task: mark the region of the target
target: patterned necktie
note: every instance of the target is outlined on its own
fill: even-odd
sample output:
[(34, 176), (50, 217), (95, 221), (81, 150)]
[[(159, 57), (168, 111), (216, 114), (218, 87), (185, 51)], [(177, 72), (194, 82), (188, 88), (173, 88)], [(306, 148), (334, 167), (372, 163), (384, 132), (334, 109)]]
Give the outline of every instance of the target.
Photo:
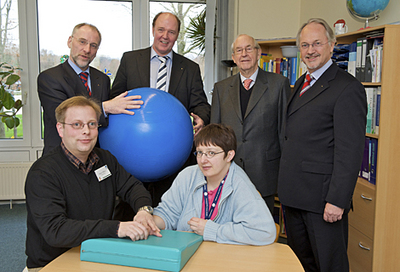
[(312, 80), (312, 76), (309, 74), (306, 75), (306, 80), (303, 85), (300, 93), (300, 96), (311, 87), (310, 84)]
[(164, 91), (166, 91), (167, 70), (167, 66), (166, 64), (168, 57), (166, 56), (157, 56), (161, 63), (158, 73), (157, 79), (156, 88), (157, 89)]
[(89, 73), (87, 72), (81, 72), (79, 75), (88, 92), (89, 94), (89, 96), (91, 96), (91, 92), (89, 87), (88, 84), (88, 79)]
[(248, 90), (250, 89), (250, 85), (252, 81), (252, 79), (245, 79), (243, 83), (244, 83), (244, 87), (247, 91)]

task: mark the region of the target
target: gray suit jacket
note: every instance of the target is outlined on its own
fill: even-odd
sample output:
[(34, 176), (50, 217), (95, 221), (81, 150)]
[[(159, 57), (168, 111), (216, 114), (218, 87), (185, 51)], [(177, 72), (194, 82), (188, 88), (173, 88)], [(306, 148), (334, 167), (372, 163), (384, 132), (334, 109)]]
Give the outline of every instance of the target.
[[(65, 100), (71, 97), (79, 95), (89, 97), (88, 93), (80, 78), (66, 60), (64, 63), (46, 70), (39, 74), (37, 81), (39, 98), (43, 109), (44, 129), (44, 147), (43, 154), (45, 154), (52, 149), (61, 143), (61, 139), (58, 134), (56, 127), (55, 108)], [(98, 102), (100, 106), (102, 101), (107, 101), (109, 97), (110, 87), (110, 81), (109, 77), (100, 71), (90, 66), (90, 72), (92, 96), (90, 97)], [(103, 127), (108, 125), (107, 120), (103, 114), (100, 119), (100, 123)]]
[(304, 81), (304, 76), (298, 79), (295, 85), (294, 92), (289, 101), (285, 121), (285, 137), (280, 165), (278, 193), (280, 201), (284, 205), (311, 212), (322, 213), (327, 202), (345, 209), (350, 208), (352, 196), (360, 168), (364, 150), (365, 132), (367, 107), (365, 90), (361, 83), (348, 73), (332, 64), (315, 83), (312, 87), (299, 98), (299, 91)]
[[(189, 113), (194, 113), (200, 116), (206, 125), (210, 122), (210, 106), (205, 95), (199, 67), (196, 63), (180, 55), (173, 52), (173, 61), (168, 92), (174, 96), (182, 103)], [(150, 87), (150, 62), (151, 48), (149, 47), (144, 49), (136, 50), (124, 53), (111, 90), (111, 99), (126, 91), (142, 87)]]
[(284, 111), (287, 103), (287, 98), (290, 93), (290, 87), (288, 79), (278, 74), (266, 72), (260, 69), (248, 104), (244, 119), (242, 117), (240, 102), (240, 75), (239, 73), (215, 84), (213, 92), (211, 111), (211, 123), (220, 123), (228, 125), (234, 129), (237, 139), (237, 151), (234, 159), (237, 164), (243, 168), (262, 196), (268, 196), (276, 193), (279, 164), (281, 153), (281, 131)]

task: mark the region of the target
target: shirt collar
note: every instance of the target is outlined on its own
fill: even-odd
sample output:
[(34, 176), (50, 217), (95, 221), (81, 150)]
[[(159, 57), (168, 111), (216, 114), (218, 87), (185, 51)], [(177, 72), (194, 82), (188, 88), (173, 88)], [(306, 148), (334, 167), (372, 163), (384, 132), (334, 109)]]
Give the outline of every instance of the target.
[(88, 72), (86, 73), (90, 74), (89, 71), (89, 67), (84, 71), (80, 70), (82, 69), (80, 68), (69, 58), (67, 59), (68, 63), (78, 75), (82, 72)]
[(63, 142), (61, 142), (61, 147), (64, 153), (70, 162), (78, 169), (82, 172), (86, 174), (87, 174), (92, 170), (94, 165), (99, 161), (99, 158), (97, 154), (92, 150), (88, 157), (88, 158), (85, 164), (81, 161), (68, 150), (65, 146)]
[[(153, 46), (151, 46), (151, 59), (152, 59), (158, 56), (158, 55), (153, 48)], [(173, 53), (172, 49), (167, 55), (164, 56), (168, 56), (168, 59), (172, 60)]]
[[(255, 72), (248, 78), (251, 79), (252, 79), (252, 83), (255, 83), (258, 73), (259, 69), (257, 68)], [(241, 81), (242, 82), (244, 82), (244, 80), (249, 79), (245, 77), (240, 73)]]
[(313, 80), (311, 81), (315, 81), (319, 79), (322, 75), (333, 63), (331, 59), (329, 59), (321, 68), (317, 70), (312, 73), (311, 73)]

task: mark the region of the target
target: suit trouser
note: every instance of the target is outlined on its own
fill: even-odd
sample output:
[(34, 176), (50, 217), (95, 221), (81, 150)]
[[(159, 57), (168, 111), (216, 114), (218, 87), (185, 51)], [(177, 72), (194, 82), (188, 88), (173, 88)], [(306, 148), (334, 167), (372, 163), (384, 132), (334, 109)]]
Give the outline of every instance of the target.
[(349, 265), (347, 253), (348, 235), (348, 213), (344, 213), (341, 220), (334, 223), (324, 222), (323, 214), (315, 213), (285, 206), (287, 240), (289, 245), (298, 257), (306, 272), (317, 271), (325, 272), (330, 271), (344, 272), (349, 271)]

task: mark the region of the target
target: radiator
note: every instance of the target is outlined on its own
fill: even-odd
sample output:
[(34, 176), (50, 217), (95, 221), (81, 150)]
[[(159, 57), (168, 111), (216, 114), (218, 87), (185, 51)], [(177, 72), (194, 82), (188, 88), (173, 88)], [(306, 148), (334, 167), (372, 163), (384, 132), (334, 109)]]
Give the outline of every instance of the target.
[(27, 173), (29, 169), (33, 162), (25, 162), (23, 163), (0, 163), (0, 200), (18, 200), (25, 199), (24, 188), (25, 181)]

